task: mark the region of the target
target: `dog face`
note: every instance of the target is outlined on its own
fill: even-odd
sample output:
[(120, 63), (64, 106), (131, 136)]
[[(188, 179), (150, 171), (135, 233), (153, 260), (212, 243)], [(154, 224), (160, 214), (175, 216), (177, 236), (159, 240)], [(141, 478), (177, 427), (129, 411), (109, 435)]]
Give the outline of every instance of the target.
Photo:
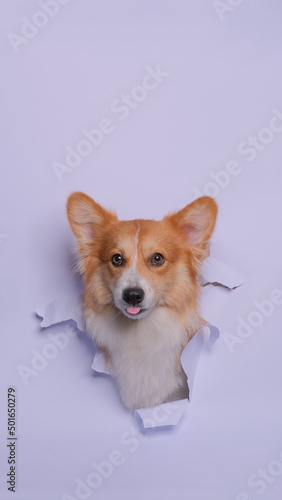
[(86, 307), (91, 308), (96, 312), (117, 312), (135, 321), (147, 316), (156, 308), (165, 308), (175, 314), (181, 315), (184, 311), (197, 309), (199, 287), (197, 278), (201, 262), (208, 254), (208, 242), (215, 224), (217, 209), (216, 204), (212, 198), (202, 197), (178, 212), (170, 214), (160, 221), (148, 220), (119, 221), (115, 213), (107, 211), (83, 193), (74, 193), (68, 198), (67, 211), (70, 224), (78, 242), (80, 257), (78, 265), (80, 271), (84, 273), (85, 285), (85, 299)]

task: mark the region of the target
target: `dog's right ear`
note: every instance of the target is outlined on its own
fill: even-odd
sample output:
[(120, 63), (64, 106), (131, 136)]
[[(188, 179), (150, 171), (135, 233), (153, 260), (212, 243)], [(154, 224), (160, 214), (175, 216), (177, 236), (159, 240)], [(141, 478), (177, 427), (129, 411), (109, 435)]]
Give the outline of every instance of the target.
[(209, 254), (209, 242), (215, 225), (217, 214), (217, 204), (213, 198), (206, 196), (202, 196), (191, 203), (179, 211), (167, 217), (179, 228), (185, 238), (186, 244), (188, 244), (193, 251), (194, 255), (198, 261), (204, 260)]
[(108, 224), (117, 220), (117, 215), (113, 212), (107, 211), (87, 195), (81, 192), (75, 192), (68, 197), (67, 204), (67, 214), (69, 222), (73, 232), (77, 239), (79, 247), (79, 251), (81, 254), (82, 258), (87, 257), (92, 246), (97, 236), (97, 231), (99, 227), (104, 226), (104, 227)]

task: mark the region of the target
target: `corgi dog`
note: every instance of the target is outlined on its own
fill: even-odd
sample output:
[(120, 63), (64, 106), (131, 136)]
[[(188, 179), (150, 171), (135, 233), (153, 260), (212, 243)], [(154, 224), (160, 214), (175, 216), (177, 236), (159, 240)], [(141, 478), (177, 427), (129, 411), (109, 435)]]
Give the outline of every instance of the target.
[(84, 276), (84, 314), (87, 331), (95, 341), (97, 349), (103, 351), (107, 366), (117, 381), (121, 398), (127, 408), (132, 410), (186, 398), (189, 394), (187, 378), (180, 361), (182, 351), (192, 337), (203, 325), (199, 310), (199, 299), (200, 293), (199, 274), (202, 261), (209, 255), (209, 241), (214, 228), (217, 214), (217, 205), (213, 198), (203, 196), (179, 211), (168, 214), (160, 221), (139, 219), (135, 220), (119, 221), (115, 213), (105, 209), (84, 193), (76, 192), (68, 196), (67, 213), (71, 228), (77, 240), (79, 257), (77, 268)]

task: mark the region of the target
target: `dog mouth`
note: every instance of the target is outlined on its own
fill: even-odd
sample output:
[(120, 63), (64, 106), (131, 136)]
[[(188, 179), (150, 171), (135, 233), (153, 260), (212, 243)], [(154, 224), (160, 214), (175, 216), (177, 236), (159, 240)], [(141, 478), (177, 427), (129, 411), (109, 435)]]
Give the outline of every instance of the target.
[(141, 308), (139, 307), (128, 307), (126, 310), (128, 314), (133, 315), (137, 315), (141, 312)]
[(135, 320), (145, 317), (148, 313), (149, 312), (147, 308), (145, 308), (138, 306), (131, 306), (124, 308), (125, 307), (120, 308), (121, 312), (128, 318)]

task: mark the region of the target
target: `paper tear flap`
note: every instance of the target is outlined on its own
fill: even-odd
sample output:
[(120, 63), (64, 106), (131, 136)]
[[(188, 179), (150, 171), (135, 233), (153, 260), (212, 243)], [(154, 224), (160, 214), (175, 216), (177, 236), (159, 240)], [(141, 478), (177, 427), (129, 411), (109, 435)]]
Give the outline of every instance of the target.
[[(77, 324), (78, 330), (85, 331), (85, 324), (83, 316), (83, 295), (74, 295), (51, 301), (47, 306), (38, 309), (36, 313), (41, 320), (41, 327), (49, 327), (56, 324), (67, 321), (73, 321)], [(219, 329), (210, 324), (206, 324), (197, 332), (184, 349), (182, 353), (181, 360), (183, 368), (187, 375), (189, 388), (191, 397), (197, 364), (200, 356), (204, 349), (210, 349), (219, 336)], [(138, 409), (134, 413), (136, 418), (141, 419), (144, 429), (156, 427), (173, 426), (177, 425), (187, 407), (188, 399), (166, 403), (153, 407)], [(210, 257), (205, 261), (201, 280), (203, 286), (210, 284), (219, 285), (231, 290), (241, 285), (244, 281), (243, 275), (234, 271), (214, 258)], [(92, 365), (93, 370), (101, 374), (111, 375), (105, 364), (105, 358), (103, 352), (96, 349), (95, 356)]]

